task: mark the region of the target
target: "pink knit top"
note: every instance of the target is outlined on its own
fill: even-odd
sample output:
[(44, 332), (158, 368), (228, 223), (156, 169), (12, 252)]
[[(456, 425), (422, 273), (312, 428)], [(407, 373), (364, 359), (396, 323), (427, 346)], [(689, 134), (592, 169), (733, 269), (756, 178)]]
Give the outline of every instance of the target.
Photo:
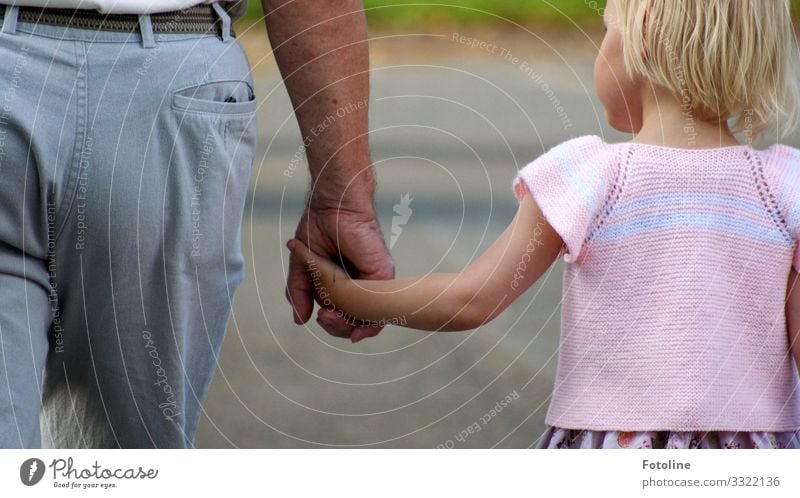
[(528, 189), (565, 244), (560, 350), (555, 387), (546, 420), (547, 425), (574, 429), (639, 431), (660, 430), (683, 431), (792, 431), (800, 429), (800, 387), (789, 348), (785, 310), (788, 277), (792, 265), (800, 271), (800, 255), (796, 249), (800, 231), (800, 151), (779, 144), (761, 152), (745, 145), (696, 151), (640, 144), (606, 144), (600, 137), (588, 136), (562, 143), (520, 171), (513, 185), (519, 200)]

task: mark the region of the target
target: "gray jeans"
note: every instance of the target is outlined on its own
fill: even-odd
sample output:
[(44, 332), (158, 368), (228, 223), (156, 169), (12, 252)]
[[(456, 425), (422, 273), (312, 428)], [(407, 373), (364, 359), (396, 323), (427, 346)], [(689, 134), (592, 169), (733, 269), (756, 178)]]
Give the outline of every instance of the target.
[(234, 292), (242, 279), (244, 263), (240, 246), (241, 222), (256, 141), (255, 103), (249, 64), (240, 44), (213, 34), (118, 33), (5, 21), (0, 37), (0, 447), (72, 447), (190, 447), (229, 318)]

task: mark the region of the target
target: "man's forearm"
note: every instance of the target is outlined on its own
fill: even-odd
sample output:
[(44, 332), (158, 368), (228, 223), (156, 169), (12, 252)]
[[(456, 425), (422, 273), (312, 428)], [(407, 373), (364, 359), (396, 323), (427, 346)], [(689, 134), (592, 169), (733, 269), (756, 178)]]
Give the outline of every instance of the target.
[[(276, 59), (295, 109), (309, 162), (313, 183), (312, 202), (321, 207), (337, 207), (361, 209), (372, 204), (374, 184), (368, 147), (369, 62), (366, 23), (361, 0), (262, 0), (266, 15), (267, 28)], [(340, 196), (347, 190), (346, 199)]]

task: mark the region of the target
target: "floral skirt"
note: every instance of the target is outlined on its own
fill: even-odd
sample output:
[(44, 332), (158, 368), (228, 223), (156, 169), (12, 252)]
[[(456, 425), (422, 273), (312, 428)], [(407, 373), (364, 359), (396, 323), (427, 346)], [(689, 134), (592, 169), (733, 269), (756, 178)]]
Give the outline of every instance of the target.
[(577, 430), (549, 426), (533, 446), (538, 449), (609, 449), (632, 448), (663, 449), (736, 449), (757, 448), (776, 449), (789, 448), (800, 449), (800, 432), (728, 432), (720, 431), (698, 432), (649, 431), (635, 432)]

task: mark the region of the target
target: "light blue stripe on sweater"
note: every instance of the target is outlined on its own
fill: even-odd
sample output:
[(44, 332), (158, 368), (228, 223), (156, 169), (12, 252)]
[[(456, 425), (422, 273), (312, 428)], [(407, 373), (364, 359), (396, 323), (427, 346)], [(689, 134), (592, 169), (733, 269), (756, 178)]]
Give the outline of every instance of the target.
[(677, 209), (686, 204), (697, 205), (705, 205), (726, 208), (735, 208), (759, 216), (766, 216), (766, 208), (758, 201), (746, 199), (733, 195), (723, 195), (687, 192), (683, 192), (675, 194), (663, 194), (639, 197), (634, 200), (625, 202), (614, 208), (614, 214), (626, 214), (641, 209), (652, 207), (667, 208), (671, 207)]
[(762, 225), (743, 218), (722, 214), (704, 211), (682, 211), (680, 212), (664, 212), (645, 215), (615, 223), (613, 214), (597, 235), (595, 241), (610, 240), (676, 228), (686, 228), (723, 231), (736, 235), (745, 235), (761, 241), (783, 245), (790, 246), (777, 227)]

